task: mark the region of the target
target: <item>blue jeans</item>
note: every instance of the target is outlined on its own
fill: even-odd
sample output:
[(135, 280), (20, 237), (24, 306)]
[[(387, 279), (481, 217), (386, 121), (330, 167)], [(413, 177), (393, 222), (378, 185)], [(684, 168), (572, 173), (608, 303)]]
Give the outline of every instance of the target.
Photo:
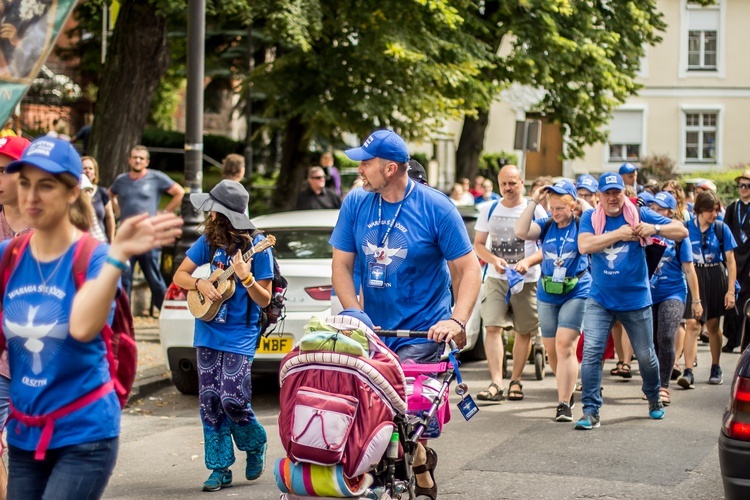
[(4, 376), (0, 375), (0, 431), (5, 428), (6, 423), (9, 411), (9, 397), (10, 379)]
[(7, 496), (8, 500), (41, 500), (42, 498), (60, 500), (96, 500), (102, 496), (115, 466), (120, 438), (112, 438), (47, 450), (45, 460), (39, 461), (34, 459), (34, 451), (27, 451), (9, 445), (9, 475)]
[(133, 274), (133, 270), (136, 262), (140, 265), (143, 275), (149, 286), (152, 296), (153, 303), (156, 307), (161, 308), (166, 291), (166, 284), (161, 274), (159, 265), (160, 253), (160, 249), (155, 249), (130, 259), (130, 267), (128, 271), (122, 274), (122, 285), (129, 299), (132, 290)]
[(395, 353), (399, 358), (402, 363), (407, 359), (419, 364), (429, 364), (438, 363), (445, 344), (433, 342), (425, 342), (427, 343), (410, 344), (402, 345)]
[(602, 373), (602, 359), (609, 334), (616, 320), (620, 321), (627, 333), (638, 360), (640, 372), (643, 380), (642, 390), (650, 402), (659, 399), (660, 378), (658, 361), (653, 342), (653, 324), (651, 307), (630, 311), (613, 311), (606, 309), (593, 299), (588, 298), (584, 322), (584, 346), (581, 370), (583, 414), (597, 414), (603, 403), (600, 392)]

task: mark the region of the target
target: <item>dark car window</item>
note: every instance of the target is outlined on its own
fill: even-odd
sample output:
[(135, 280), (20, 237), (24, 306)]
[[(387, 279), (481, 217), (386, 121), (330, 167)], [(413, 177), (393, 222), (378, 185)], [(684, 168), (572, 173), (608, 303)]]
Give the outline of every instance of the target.
[(332, 259), (332, 247), (328, 242), (332, 232), (332, 228), (286, 228), (280, 229), (268, 228), (264, 228), (263, 231), (266, 235), (273, 235), (276, 239), (276, 244), (273, 249), (274, 254), (277, 259)]

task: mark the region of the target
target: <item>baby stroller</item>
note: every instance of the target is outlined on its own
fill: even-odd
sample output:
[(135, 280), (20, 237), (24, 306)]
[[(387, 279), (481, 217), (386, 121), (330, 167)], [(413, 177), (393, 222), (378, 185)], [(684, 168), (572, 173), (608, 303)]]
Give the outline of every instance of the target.
[[(322, 319), (313, 318), (306, 328), (306, 334), (282, 362), (280, 372), (280, 398), (279, 433), (287, 456), (276, 461), (274, 475), (283, 500), (332, 498), (389, 499), (416, 499), (415, 490), (416, 480), (411, 466), (419, 440), (437, 434), (446, 420), (447, 402), (450, 385), (456, 375), (452, 363), (406, 366), (406, 372), (418, 379), (425, 369), (441, 373), (441, 380), (431, 392), (422, 389), (422, 401), (429, 392), (429, 404), (416, 411), (410, 410), (407, 395), (407, 379), (398, 359), (366, 324), (353, 317), (340, 315)], [(378, 332), (382, 336), (425, 337), (427, 332)]]

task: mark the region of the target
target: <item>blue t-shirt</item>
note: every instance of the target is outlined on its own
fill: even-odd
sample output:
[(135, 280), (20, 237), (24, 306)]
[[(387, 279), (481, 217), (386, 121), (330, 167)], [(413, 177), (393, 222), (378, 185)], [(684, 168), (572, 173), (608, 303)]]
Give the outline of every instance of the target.
[(717, 224), (723, 224), (723, 234), (724, 252), (729, 251), (733, 251), (737, 246), (736, 241), (730, 229), (722, 222), (717, 221), (709, 226), (705, 233), (701, 233), (695, 218), (687, 223), (691, 243), (694, 262), (698, 264), (707, 264), (723, 262), (723, 254), (715, 230)]
[[(211, 321), (195, 320), (194, 347), (206, 347), (218, 350), (240, 354), (254, 358), (259, 330), (260, 306), (251, 300), (248, 293), (241, 284), (237, 282), (234, 294), (223, 303), (215, 317)], [(212, 256), (206, 236), (202, 235), (191, 247), (186, 254), (191, 261), (199, 266), (210, 262), (211, 273), (218, 269), (226, 269), (231, 263), (231, 258), (227, 258), (224, 248), (216, 248)], [(267, 249), (253, 256), (251, 266), (251, 271), (257, 281), (273, 279), (273, 263), (271, 249)], [(266, 238), (262, 235), (257, 235), (253, 241), (253, 246)], [(249, 303), (250, 311), (249, 317), (246, 311)]]
[[(629, 242), (619, 241), (603, 250), (591, 255), (591, 264), (592, 284), (589, 296), (605, 308), (614, 311), (629, 311), (641, 309), (652, 304), (644, 249), (638, 241)], [(647, 208), (638, 208), (641, 221), (650, 224), (668, 225), (672, 220), (660, 215)], [(604, 233), (613, 232), (627, 223), (622, 213), (616, 217), (606, 216)], [(595, 234), (591, 220), (594, 210), (588, 210), (581, 216), (580, 232)]]
[[(576, 298), (587, 298), (591, 287), (591, 275), (587, 271), (589, 264), (588, 256), (580, 253), (578, 249), (578, 224), (573, 220), (565, 227), (561, 228), (553, 221), (548, 230), (544, 233), (545, 224), (548, 218), (541, 218), (534, 221), (540, 228), (544, 234), (541, 235), (543, 259), (541, 265), (541, 275), (537, 290), (537, 298), (542, 301), (558, 305), (562, 305), (569, 300)], [(556, 262), (566, 269), (565, 276), (571, 278), (581, 275), (575, 288), (566, 294), (550, 294), (545, 292), (542, 282), (545, 276), (553, 276), (554, 269), (557, 267)]]
[[(69, 335), (69, 319), (76, 290), (72, 275), (74, 244), (61, 259), (37, 265), (28, 246), (9, 280), (3, 303), (3, 330), (7, 340), (11, 378), (10, 399), (18, 410), (27, 415), (46, 415), (74, 401), (110, 380), (109, 366), (106, 360), (106, 347), (100, 334), (86, 344), (75, 339)], [(84, 408), (56, 421), (50, 449), (111, 438), (119, 435), (121, 409), (114, 390)], [(8, 443), (24, 450), (35, 450), (43, 428), (22, 426), (17, 420), (9, 420), (8, 425)], [(108, 251), (108, 245), (100, 244), (93, 252), (86, 279), (91, 280), (98, 276)], [(8, 241), (0, 243), (0, 256), (6, 248)], [(46, 281), (46, 289), (40, 275), (40, 270)]]
[[(446, 262), (460, 258), (473, 250), (461, 216), (448, 197), (435, 189), (410, 181), (405, 199), (398, 203), (382, 202), (382, 214), (379, 218), (380, 195), (362, 190), (351, 191), (344, 200), (336, 226), (330, 239), (331, 245), (339, 250), (356, 254), (362, 283), (365, 310), (375, 325), (387, 329), (427, 330), (439, 321), (449, 318), (451, 314), (450, 276)], [(392, 349), (397, 350), (401, 345), (429, 342), (425, 339), (401, 339), (387, 338), (383, 341)], [(390, 223), (392, 226), (388, 238), (384, 241)], [(400, 205), (402, 209), (393, 221)]]
[(657, 304), (671, 299), (675, 299), (685, 302), (687, 294), (687, 287), (684, 272), (682, 268), (682, 264), (688, 262), (692, 262), (693, 260), (690, 238), (685, 238), (680, 245), (680, 255), (676, 256), (676, 245), (674, 241), (667, 239), (662, 240), (668, 245), (651, 279), (651, 285), (652, 303)]
[(174, 181), (162, 172), (148, 169), (144, 177), (135, 180), (131, 179), (128, 173), (121, 174), (115, 180), (110, 188), (111, 193), (117, 196), (122, 221), (132, 216), (146, 212), (151, 216), (157, 213), (162, 195), (174, 185)]

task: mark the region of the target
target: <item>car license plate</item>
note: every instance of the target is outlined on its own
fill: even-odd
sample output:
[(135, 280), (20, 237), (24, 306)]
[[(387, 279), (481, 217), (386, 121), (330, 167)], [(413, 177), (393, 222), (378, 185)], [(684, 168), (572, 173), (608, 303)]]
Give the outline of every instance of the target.
[(271, 335), (265, 338), (261, 338), (255, 354), (284, 354), (289, 352), (292, 350), (294, 343), (294, 338), (291, 336), (280, 336)]

